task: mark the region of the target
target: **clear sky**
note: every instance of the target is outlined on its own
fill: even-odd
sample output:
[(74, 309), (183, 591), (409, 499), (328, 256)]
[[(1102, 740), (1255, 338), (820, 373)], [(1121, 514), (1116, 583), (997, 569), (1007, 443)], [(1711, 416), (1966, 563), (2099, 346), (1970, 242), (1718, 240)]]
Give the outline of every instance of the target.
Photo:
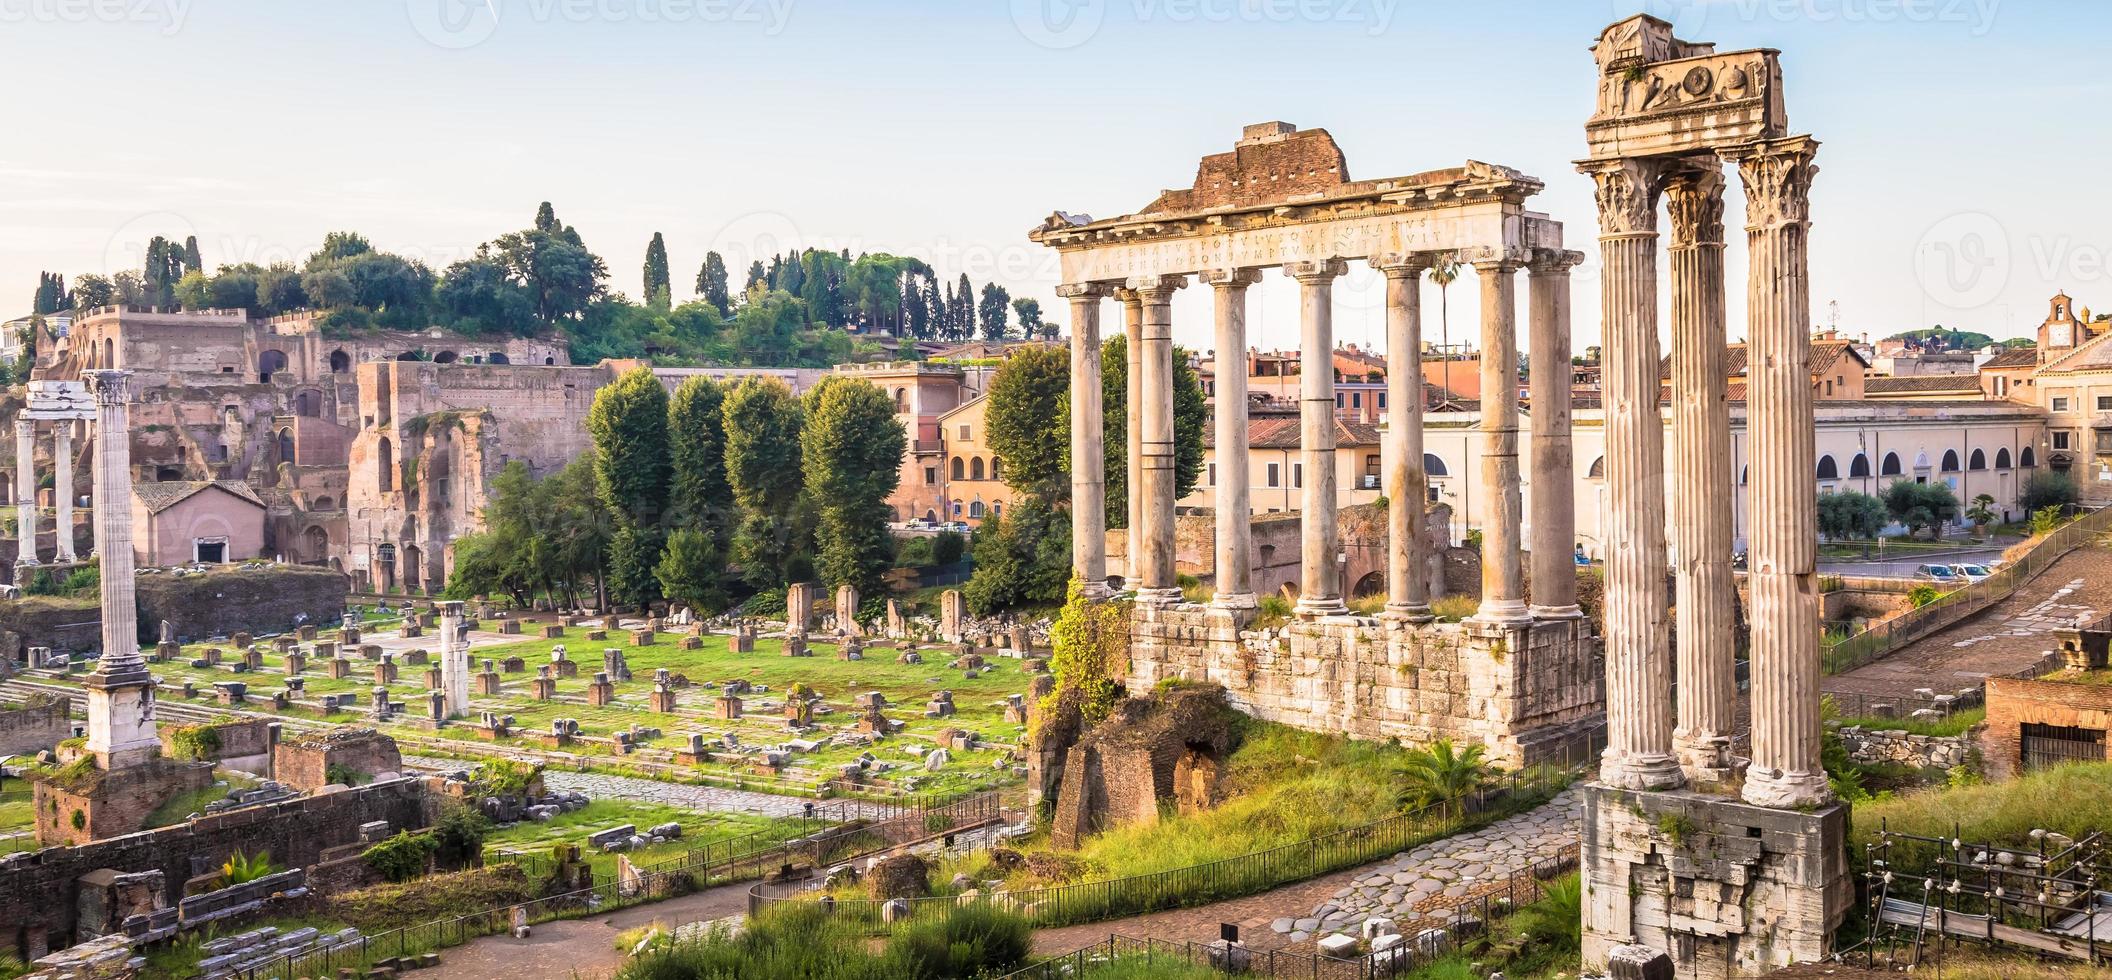
[[(1684, 38), (1783, 50), (1791, 124), (1821, 139), (1812, 249), (1814, 323), (1874, 337), (1936, 322), (2010, 337), (2032, 329), (2056, 289), (2112, 312), (2112, 200), (2100, 177), (2112, 150), (2102, 49), (2112, 34), (2112, 4), (2092, 0), (579, 0), (0, 0), (0, 298), (0, 316), (26, 312), (39, 269), (74, 275), (136, 266), (147, 237), (197, 235), (207, 262), (300, 260), (331, 230), (347, 228), (439, 267), (529, 220), (545, 198), (610, 262), (612, 287), (636, 294), (645, 243), (664, 231), (680, 300), (707, 248), (719, 248), (738, 271), (748, 255), (800, 245), (902, 252), (1039, 299), (1060, 318), (1053, 259), (1023, 236), (1054, 208), (1106, 216), (1137, 210), (1164, 187), (1188, 185), (1198, 157), (1228, 148), (1243, 124), (1276, 118), (1332, 131), (1358, 179), (1416, 172), (1478, 159), (1516, 167), (1548, 183), (1533, 205), (1567, 223), (1570, 245), (1594, 257), (1576, 276), (1578, 347), (1599, 334), (1591, 184), (1574, 170), (1594, 92), (1589, 44), (1604, 24), (1642, 9), (1668, 17)], [(1368, 343), (1382, 337), (1376, 278), (1365, 269), (1338, 293), (1338, 337)], [(1296, 344), (1294, 283), (1265, 279), (1252, 320), (1261, 346)], [(1207, 348), (1207, 289), (1187, 289), (1176, 304), (1177, 338)], [(1742, 202), (1731, 201), (1732, 334), (1743, 335)], [(1470, 274), (1452, 288), (1453, 337), (1472, 333), (1476, 291)]]

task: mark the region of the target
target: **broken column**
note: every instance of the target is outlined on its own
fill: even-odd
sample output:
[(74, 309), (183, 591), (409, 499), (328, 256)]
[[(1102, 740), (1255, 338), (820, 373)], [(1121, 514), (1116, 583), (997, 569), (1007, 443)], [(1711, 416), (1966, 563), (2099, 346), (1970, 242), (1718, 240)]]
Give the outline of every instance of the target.
[(450, 714), (466, 714), (470, 709), (469, 676), (470, 666), (467, 645), (462, 629), (463, 621), (462, 603), (458, 601), (440, 602), (441, 616), (439, 624), (441, 669), (444, 692)]

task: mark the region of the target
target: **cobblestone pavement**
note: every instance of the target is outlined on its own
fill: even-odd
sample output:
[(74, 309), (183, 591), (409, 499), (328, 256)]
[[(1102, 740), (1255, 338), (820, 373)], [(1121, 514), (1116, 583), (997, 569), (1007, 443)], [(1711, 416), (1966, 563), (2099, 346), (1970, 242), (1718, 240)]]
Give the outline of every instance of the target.
[(1503, 881), (1541, 861), (1555, 858), (1579, 844), (1581, 827), (1581, 799), (1574, 790), (1566, 790), (1542, 806), (1477, 830), (1432, 842), (1360, 870), (1352, 880), (1303, 916), (1276, 917), (1270, 928), (1296, 944), (1318, 934), (1356, 930), (1366, 918), (1391, 918), (1403, 933), (1413, 935), (1418, 919), (1442, 919), (1445, 910), (1474, 894), (1479, 887)]
[[(798, 817), (809, 803), (825, 808), (829, 815), (845, 813), (852, 817), (884, 818), (896, 812), (891, 807), (859, 801), (823, 801), (744, 790), (674, 783), (616, 775), (548, 769), (544, 773), (545, 787), (554, 792), (579, 792), (591, 799), (627, 799), (674, 806), (702, 812), (732, 812), (758, 814), (771, 817)], [(406, 765), (443, 772), (468, 767), (468, 763), (433, 757), (405, 756)]]

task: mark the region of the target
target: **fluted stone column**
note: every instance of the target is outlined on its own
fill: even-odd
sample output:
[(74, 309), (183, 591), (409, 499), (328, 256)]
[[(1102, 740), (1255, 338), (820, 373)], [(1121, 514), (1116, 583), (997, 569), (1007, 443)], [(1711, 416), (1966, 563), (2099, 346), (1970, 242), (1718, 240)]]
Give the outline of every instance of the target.
[(97, 403), (94, 473), (96, 507), (93, 511), (95, 546), (101, 562), (101, 656), (96, 670), (85, 679), (88, 696), (88, 747), (104, 769), (116, 769), (146, 761), (160, 753), (154, 718), (153, 680), (138, 652), (132, 523), (128, 409), (130, 372), (114, 370), (87, 371), (85, 380)]
[(1583, 260), (1581, 252), (1547, 251), (1536, 254), (1529, 264), (1529, 355), (1531, 390), (1532, 484), (1531, 612), (1537, 619), (1577, 618), (1582, 615), (1576, 596), (1574, 458), (1572, 443), (1572, 402), (1570, 269)]
[(1335, 560), (1338, 553), (1335, 402), (1333, 372), (1332, 282), (1347, 270), (1344, 261), (1335, 259), (1287, 263), (1285, 269), (1301, 286), (1301, 459), (1303, 464), (1301, 590), (1296, 612), (1306, 618), (1347, 614)]
[(470, 665), (467, 645), (460, 636), (463, 619), (463, 604), (458, 601), (445, 601), (438, 604), (440, 615), (439, 625), (442, 680), (446, 709), (450, 716), (465, 713), (470, 709), (469, 685)]
[(38, 563), (36, 544), (36, 481), (34, 473), (35, 421), (19, 416), (16, 421), (17, 453), (16, 486), (18, 529), (18, 550), (16, 562), (20, 565), (33, 565)]
[(60, 419), (53, 428), (55, 527), (55, 561), (62, 562), (72, 561), (76, 558), (74, 543), (73, 510), (74, 506), (73, 435), (74, 421)]
[(1704, 167), (1675, 174), (1666, 185), (1667, 209), (1674, 230), (1670, 247), (1674, 499), (1671, 507), (1676, 548), (1675, 587), (1678, 696), (1674, 746), (1690, 781), (1720, 782), (1732, 776), (1730, 740), (1735, 728), (1735, 585), (1730, 562), (1733, 543), (1731, 441), (1725, 366), (1726, 342), (1722, 220), (1724, 179), (1712, 157)]
[(1752, 599), (1752, 760), (1743, 787), (1743, 799), (1756, 805), (1787, 808), (1819, 804), (1831, 799), (1820, 753), (1819, 626), (1815, 536), (1810, 525), (1816, 504), (1813, 394), (1809, 375), (1808, 196), (1817, 141), (1797, 137), (1758, 143), (1724, 154), (1737, 162), (1748, 202), (1749, 276), (1748, 313), (1751, 542), (1749, 576)]
[(1215, 492), (1215, 588), (1212, 605), (1224, 609), (1254, 609), (1258, 602), (1252, 583), (1251, 513), (1249, 487), (1248, 393), (1246, 360), (1246, 299), (1248, 286), (1258, 281), (1258, 271), (1249, 269), (1204, 271), (1200, 279), (1213, 287), (1215, 310), (1216, 390), (1214, 408), (1214, 438), (1217, 473)]
[(1068, 284), (1057, 287), (1057, 294), (1071, 301), (1071, 362), (1070, 385), (1073, 573), (1082, 580), (1085, 597), (1095, 599), (1108, 596), (1105, 533), (1104, 430), (1099, 308), (1107, 290), (1096, 284)]
[(1140, 602), (1179, 602), (1183, 594), (1176, 583), (1174, 529), (1175, 488), (1175, 453), (1173, 395), (1173, 351), (1170, 303), (1173, 292), (1186, 284), (1183, 276), (1132, 277), (1127, 286), (1137, 294), (1141, 308), (1140, 347), (1132, 377), (1138, 377), (1141, 400), (1131, 415), (1141, 428), (1140, 461), (1142, 530), (1138, 537), (1142, 549), (1138, 594)]
[(1672, 750), (1671, 664), (1666, 642), (1668, 610), (1663, 584), (1667, 561), (1657, 322), (1656, 217), (1658, 170), (1648, 162), (1610, 161), (1585, 164), (1581, 169), (1596, 180), (1602, 256), (1603, 392), (1610, 548), (1605, 561), (1607, 740), (1599, 779), (1611, 787), (1648, 790), (1682, 786), (1684, 777)]
[(1125, 330), (1125, 479), (1124, 483), (1126, 548), (1125, 567), (1125, 588), (1132, 591), (1138, 588), (1141, 577), (1142, 496), (1141, 492), (1142, 430), (1139, 420), (1139, 407), (1143, 399), (1141, 392), (1140, 350), (1142, 346), (1142, 303), (1136, 291), (1124, 288), (1114, 294), (1123, 307)]
[(1391, 619), (1424, 623), (1432, 619), (1424, 567), (1427, 561), (1424, 523), (1428, 486), (1424, 457), (1423, 400), (1421, 359), (1420, 276), (1431, 264), (1429, 256), (1417, 253), (1395, 253), (1372, 259), (1373, 266), (1385, 275), (1388, 401), (1387, 421), (1382, 450), (1386, 461), (1388, 513), (1387, 599), (1384, 616)]
[(1515, 257), (1506, 257), (1474, 262), (1481, 285), (1482, 348), (1480, 366), (1481, 407), (1479, 425), (1484, 434), (1481, 463), (1483, 485), (1493, 498), (1482, 532), (1482, 598), (1476, 621), (1513, 624), (1530, 618), (1525, 596), (1522, 527), (1522, 494), (1518, 439), (1518, 349), (1515, 308)]

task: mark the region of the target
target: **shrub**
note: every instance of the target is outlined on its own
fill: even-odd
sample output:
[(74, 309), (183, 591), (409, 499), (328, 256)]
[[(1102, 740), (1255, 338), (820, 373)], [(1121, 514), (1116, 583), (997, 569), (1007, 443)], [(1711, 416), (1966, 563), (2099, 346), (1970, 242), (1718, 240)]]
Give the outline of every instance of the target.
[(2027, 511), (2037, 511), (2050, 507), (2059, 508), (2074, 504), (2079, 500), (2078, 485), (2067, 475), (2049, 470), (2045, 470), (2034, 474), (2023, 483), (2017, 502), (2019, 507)]
[(325, 778), (329, 783), (347, 786), (357, 786), (369, 781), (370, 776), (342, 763), (331, 763), (326, 768)]
[(949, 530), (940, 532), (932, 538), (934, 563), (939, 566), (948, 566), (958, 563), (966, 555), (967, 539), (961, 533)]
[(476, 863), (481, 860), (484, 836), (489, 826), (484, 816), (468, 805), (459, 801), (448, 801), (443, 806), (441, 817), (430, 832), (434, 840), (434, 856), (445, 865), (460, 867)]
[(1917, 609), (1928, 605), (1938, 600), (1942, 593), (1932, 585), (1924, 583), (1916, 585), (1910, 589), (1907, 595), (1910, 606)]
[(212, 725), (201, 724), (174, 727), (169, 734), (169, 745), (176, 761), (193, 762), (210, 760), (221, 749), (222, 741), (218, 728)]
[(528, 763), (500, 759), (487, 761), (483, 765), (481, 781), (487, 793), (498, 796), (520, 796), (526, 793), (541, 770), (541, 766)]
[(1083, 581), (1074, 577), (1069, 584), (1067, 600), (1051, 631), (1053, 649), (1049, 664), (1058, 684), (1038, 716), (1049, 716), (1056, 700), (1067, 691), (1078, 691), (1082, 716), (1089, 723), (1103, 719), (1120, 696), (1121, 686), (1112, 679), (1126, 668), (1130, 607), (1128, 602), (1088, 601), (1083, 594)]
[(995, 976), (1010, 972), (1023, 964), (1032, 950), (1032, 931), (1024, 917), (980, 902), (958, 907), (945, 916), (918, 919), (896, 934), (889, 944), (889, 956), (914, 970), (916, 976), (941, 977)]
[(1459, 622), (1474, 615), (1478, 610), (1480, 601), (1476, 597), (1464, 595), (1448, 595), (1434, 600), (1431, 604), (1432, 613), (1440, 620), (1446, 622)]
[(280, 870), (271, 863), (269, 852), (264, 851), (252, 856), (238, 849), (220, 866), (221, 878), (225, 886), (239, 885), (263, 878)]
[(372, 846), (362, 853), (363, 862), (386, 880), (392, 882), (407, 882), (424, 874), (429, 857), (435, 852), (436, 844), (431, 834), (412, 834), (406, 830)]
[(1449, 739), (1437, 739), (1428, 746), (1409, 750), (1401, 766), (1402, 802), (1411, 807), (1425, 806), (1440, 801), (1463, 797), (1475, 791), (1490, 773), (1490, 767), (1483, 761), (1485, 746), (1473, 743), (1459, 750)]

